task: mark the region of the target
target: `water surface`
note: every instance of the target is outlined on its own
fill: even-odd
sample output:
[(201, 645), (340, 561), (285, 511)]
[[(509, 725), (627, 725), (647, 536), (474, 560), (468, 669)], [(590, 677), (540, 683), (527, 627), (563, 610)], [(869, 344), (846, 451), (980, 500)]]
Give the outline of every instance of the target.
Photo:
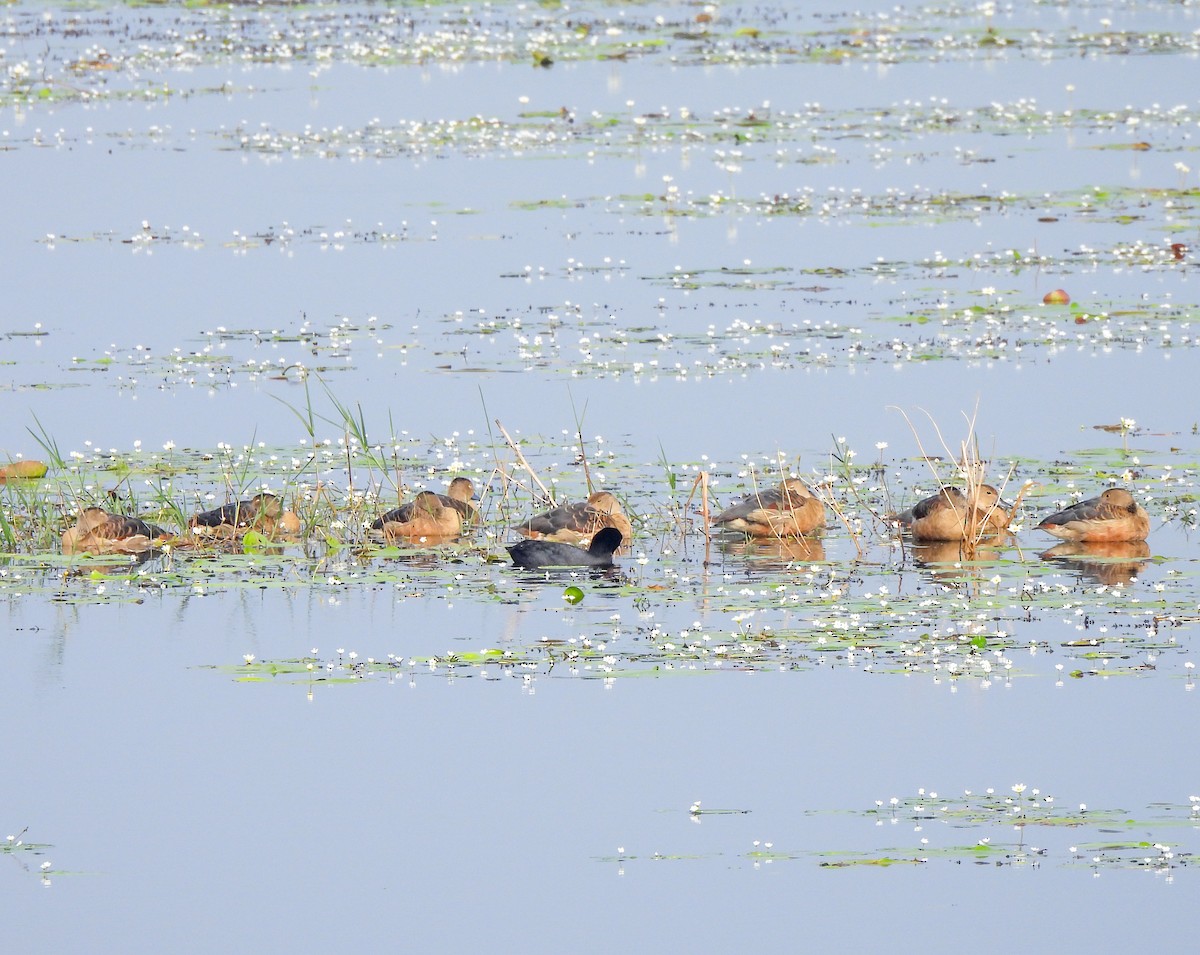
[[(4, 697), (8, 930), (17, 949), (325, 950), (335, 945), (593, 951), (811, 947), (1006, 950), (1033, 933), (1071, 951), (1140, 943), (1148, 910), (1166, 942), (1187, 938), (1197, 788), (1186, 733), (1194, 703), (1196, 420), (1193, 412), (1196, 202), (1195, 10), (1147, 3), (873, 8), (720, 7), (706, 24), (695, 6), (318, 4), (297, 8), (10, 4), (0, 22), (0, 164), (10, 185), (5, 201), (1, 452), (37, 458), (50, 440), (65, 459), (41, 484), (0, 490), (19, 537), (0, 576), (11, 678)], [(169, 500), (188, 514), (264, 484), (314, 509), (319, 481), (326, 520), (307, 543), (260, 555), (176, 553), (141, 565), (63, 559), (55, 542), (78, 504)], [(562, 499), (586, 495), (577, 430), (595, 482), (618, 489), (639, 530), (619, 576), (530, 578), (505, 566), (506, 526), (538, 506), (499, 430), (497, 418)], [(908, 549), (874, 518), (936, 486), (921, 453), (956, 456), (971, 422), (993, 477), (1029, 489), (1015, 539), (970, 561)], [(706, 471), (718, 509), (784, 470), (799, 472), (844, 511), (811, 550), (748, 555), (737, 545), (705, 551), (691, 483)], [(1114, 482), (1132, 486), (1154, 519), (1148, 553), (1093, 562), (1047, 560), (1036, 516)], [(436, 551), (364, 549), (363, 515), (463, 472), (482, 488), (485, 528), (466, 543)], [(346, 431), (338, 405), (361, 414), (367, 447)], [(972, 816), (976, 802), (1007, 798), (1016, 809)], [(1061, 286), (1074, 305), (1042, 305)]]

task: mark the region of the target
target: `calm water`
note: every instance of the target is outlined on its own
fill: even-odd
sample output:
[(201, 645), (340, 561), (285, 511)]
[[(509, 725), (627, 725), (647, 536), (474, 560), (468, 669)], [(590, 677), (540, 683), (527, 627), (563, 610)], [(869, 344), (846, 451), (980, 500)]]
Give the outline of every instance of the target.
[[(582, 578), (583, 604), (469, 550), (418, 562), (340, 552), (244, 565), (150, 563), (140, 583), (13, 563), (0, 579), (9, 681), (0, 697), (7, 776), (0, 828), (51, 848), (0, 858), (4, 918), (13, 951), (325, 951), (334, 947), (559, 951), (784, 949), (1003, 950), (1034, 937), (1069, 952), (1142, 943), (1148, 912), (1163, 943), (1189, 939), (1196, 828), (1191, 645), (1198, 606), (1190, 509), (1196, 495), (1194, 260), (1196, 201), (1195, 9), (1177, 4), (1013, 5), (989, 19), (975, 9), (720, 8), (711, 43), (676, 36), (698, 30), (695, 7), (585, 4), (570, 11), (497, 3), (480, 12), (351, 4), (249, 12), (14, 3), (0, 17), (0, 168), (5, 178), (0, 453), (39, 455), (29, 429), (52, 436), (63, 453), (194, 454), (260, 443), (283, 459), (306, 453), (304, 374), (318, 413), (337, 419), (325, 391), (363, 412), (373, 442), (399, 442), (430, 471), (406, 477), (436, 485), (463, 469), (485, 482), (507, 449), (488, 431), (493, 418), (527, 439), (531, 462), (571, 497), (584, 491), (571, 437), (581, 414), (597, 474), (624, 494), (642, 533), (619, 581)], [(679, 506), (699, 468), (709, 469), (724, 504), (779, 455), (811, 477), (835, 471), (830, 448), (855, 448), (871, 503), (883, 478), (902, 503), (930, 485), (902, 407), (939, 451), (925, 408), (955, 445), (975, 407), (982, 452), (1032, 481), (1031, 514), (1115, 480), (1136, 486), (1156, 519), (1150, 548), (1117, 588), (1101, 567), (1040, 561), (1047, 542), (1030, 530), (980, 568), (929, 567), (866, 526), (862, 562), (851, 533), (833, 521), (817, 553), (790, 564), (680, 545), (667, 513), (664, 461), (677, 473)], [(1056, 826), (874, 812), (893, 797), (934, 806), (1022, 784), (1055, 797)], [(909, 651), (928, 631), (1012, 637), (1003, 652), (967, 656), (947, 637), (957, 674)], [(294, 661), (314, 653), (317, 675), (240, 681), (242, 659)], [(830, 652), (813, 636), (876, 624), (874, 653)], [(708, 653), (765, 626), (783, 636), (741, 659)], [(504, 648), (528, 664), (445, 667), (445, 656)], [(607, 641), (614, 663), (544, 659), (586, 641)], [(351, 654), (405, 664), (343, 683)], [(484, 497), (489, 533), (505, 536), (498, 480)], [(859, 853), (928, 863), (827, 868)], [(177, 487), (191, 501), (222, 490), (182, 474)], [(245, 486), (288, 479), (266, 463), (250, 465)], [(1076, 312), (1040, 305), (1055, 287), (1069, 289)], [(351, 481), (335, 455), (321, 474), (336, 489)], [(1125, 418), (1141, 429), (1127, 439), (1093, 429)], [(82, 480), (65, 479), (57, 509), (70, 510)], [(1115, 815), (1073, 826), (1078, 804)], [(555, 65), (534, 69), (528, 49), (549, 46)], [(864, 513), (843, 483), (834, 487), (853, 518)], [(322, 421), (315, 437), (338, 443), (340, 424)], [(979, 856), (980, 839), (1011, 851)]]

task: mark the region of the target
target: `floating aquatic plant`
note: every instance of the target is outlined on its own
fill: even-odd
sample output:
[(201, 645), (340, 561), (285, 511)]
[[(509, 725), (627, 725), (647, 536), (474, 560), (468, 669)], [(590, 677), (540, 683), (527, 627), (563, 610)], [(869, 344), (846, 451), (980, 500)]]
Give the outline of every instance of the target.
[(48, 859), (40, 861), (36, 870), (31, 870), (26, 861), (26, 857), (36, 857), (44, 855), (46, 851), (55, 847), (48, 844), (26, 842), (23, 837), (28, 830), (27, 827), (16, 834), (9, 834), (0, 845), (0, 856), (7, 856), (18, 862), (25, 871), (32, 872), (38, 876), (43, 886), (50, 887), (54, 876), (66, 874), (53, 868), (53, 863)]

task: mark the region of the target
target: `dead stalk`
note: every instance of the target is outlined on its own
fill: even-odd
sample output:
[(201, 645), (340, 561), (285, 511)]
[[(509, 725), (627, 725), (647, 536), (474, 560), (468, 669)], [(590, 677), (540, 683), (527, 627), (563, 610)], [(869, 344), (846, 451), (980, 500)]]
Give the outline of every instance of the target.
[(543, 483), (538, 477), (516, 443), (511, 437), (498, 418), (494, 421), (506, 442), (517, 457), (519, 463), (527, 472), (540, 489), (545, 500), (553, 503), (554, 498)]
[[(701, 494), (701, 508), (705, 541), (705, 551), (704, 564), (708, 565), (710, 561), (711, 546), (710, 513), (708, 501), (708, 473), (706, 470), (699, 473), (693, 483), (693, 487), (685, 504), (685, 514), (690, 505), (698, 487)], [(684, 528), (686, 533), (686, 522)]]
[(577, 436), (580, 458), (583, 468), (589, 498), (594, 492), (594, 490), (587, 458), (585, 445), (582, 436), (581, 431), (577, 430)]
[[(980, 489), (986, 482), (987, 463), (980, 456), (976, 428), (978, 407), (978, 402), (971, 415), (963, 414), (967, 427), (966, 438), (961, 442), (957, 453), (950, 448), (937, 422), (927, 410), (920, 409), (930, 423), (947, 458), (954, 462), (966, 485), (966, 498), (971, 503), (965, 526), (967, 538), (963, 546), (973, 552), (975, 546), (985, 535), (989, 519), (998, 503), (981, 514), (973, 504), (978, 498)], [(888, 406), (901, 414), (913, 435), (921, 455), (938, 485), (940, 491), (945, 491), (949, 486), (943, 479), (923, 445), (919, 432), (906, 412), (901, 408)], [(1014, 475), (1011, 466), (999, 484), (998, 491), (1001, 496)], [(1011, 510), (1015, 513), (1029, 485), (1021, 488)], [(951, 508), (957, 510), (953, 499), (946, 499)]]
[[(832, 509), (834, 513), (849, 533), (855, 545), (859, 559), (864, 557), (864, 550), (861, 541), (860, 536), (852, 526), (848, 518), (831, 492), (820, 497), (824, 504)], [(814, 487), (819, 488), (820, 484)]]

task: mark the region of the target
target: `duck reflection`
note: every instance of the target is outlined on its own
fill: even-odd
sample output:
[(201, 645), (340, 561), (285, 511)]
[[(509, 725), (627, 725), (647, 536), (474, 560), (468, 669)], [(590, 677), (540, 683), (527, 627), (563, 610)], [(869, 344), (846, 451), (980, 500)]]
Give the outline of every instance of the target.
[(910, 548), (915, 566), (923, 570), (930, 580), (950, 586), (965, 580), (979, 578), (982, 570), (980, 563), (996, 559), (1000, 553), (1011, 541), (1011, 536), (1004, 534), (987, 538), (980, 542), (961, 540), (938, 540), (912, 541)]
[(448, 563), (462, 562), (455, 544), (458, 537), (431, 537), (406, 539), (402, 538), (387, 542), (397, 548), (398, 552), (387, 554), (383, 560), (388, 563), (398, 562), (414, 568), (433, 570), (444, 567)]
[(100, 576), (115, 576), (132, 573), (145, 565), (152, 565), (151, 570), (163, 570), (170, 565), (162, 550), (153, 549), (136, 552), (110, 552), (100, 555), (110, 559), (100, 560), (89, 560), (73, 565), (64, 572), (65, 578)]
[(812, 537), (760, 538), (739, 537), (720, 539), (719, 548), (723, 554), (750, 558), (750, 566), (763, 569), (781, 569), (791, 564), (802, 564), (826, 561), (825, 551), (822, 540)]
[(1149, 562), (1151, 554), (1148, 542), (1140, 541), (1099, 542), (1066, 542), (1059, 544), (1040, 554), (1041, 559), (1057, 562), (1101, 584), (1112, 586), (1128, 586), (1139, 576)]

